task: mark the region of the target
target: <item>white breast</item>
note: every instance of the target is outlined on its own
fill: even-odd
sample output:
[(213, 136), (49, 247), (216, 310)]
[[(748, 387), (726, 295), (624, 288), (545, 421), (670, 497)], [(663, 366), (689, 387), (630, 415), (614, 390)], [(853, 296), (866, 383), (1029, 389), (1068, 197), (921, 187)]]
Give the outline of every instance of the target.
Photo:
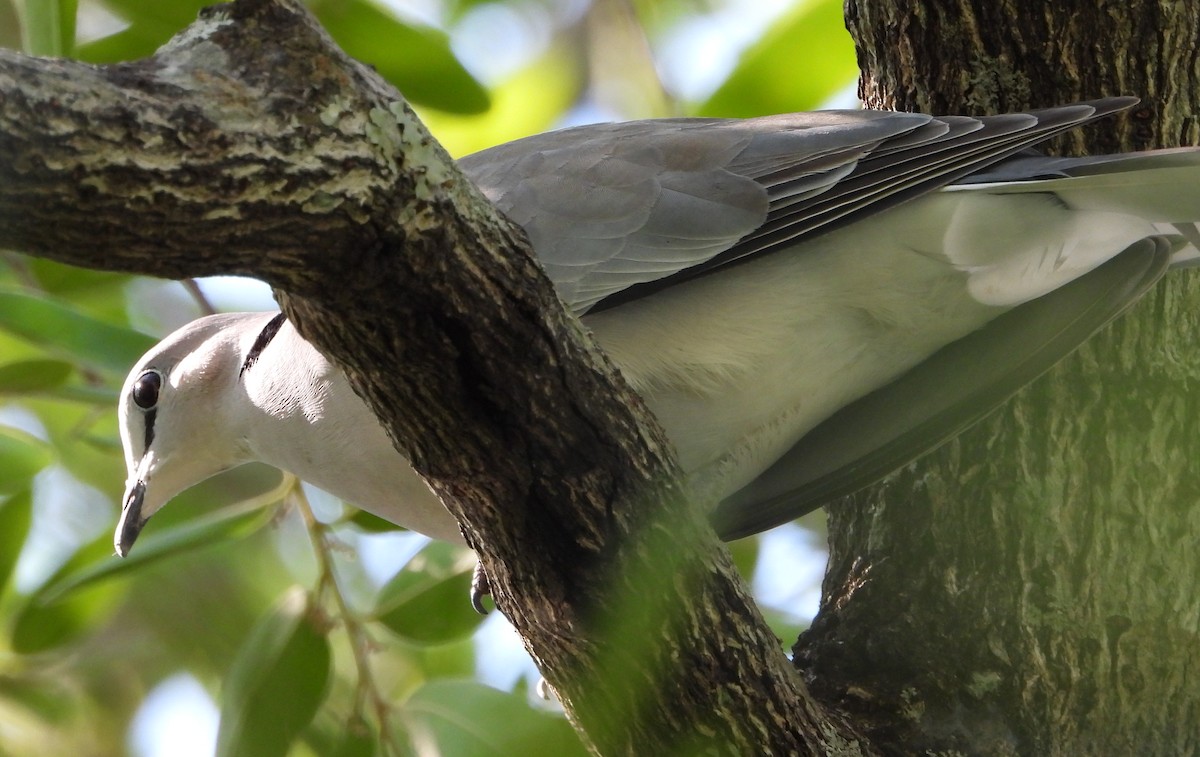
[(374, 415), (350, 388), (343, 375), (297, 334), (291, 324), (285, 324), (258, 364), (246, 374), (246, 390), (259, 420), (245, 427), (255, 429), (247, 443), (256, 458), (290, 472), (332, 494), (393, 523), (436, 538), (454, 542), (462, 542), (457, 524), (408, 463), (395, 449)]

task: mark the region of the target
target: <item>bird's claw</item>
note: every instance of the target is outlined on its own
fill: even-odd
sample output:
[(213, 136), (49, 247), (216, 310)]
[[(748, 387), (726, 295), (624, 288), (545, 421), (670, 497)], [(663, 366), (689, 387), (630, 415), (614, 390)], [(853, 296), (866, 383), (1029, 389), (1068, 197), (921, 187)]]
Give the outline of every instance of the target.
[(470, 599), (472, 607), (481, 615), (486, 615), (490, 612), (484, 605), (483, 600), (485, 596), (490, 596), (491, 592), (489, 581), (481, 563), (477, 563), (473, 572), (470, 593)]

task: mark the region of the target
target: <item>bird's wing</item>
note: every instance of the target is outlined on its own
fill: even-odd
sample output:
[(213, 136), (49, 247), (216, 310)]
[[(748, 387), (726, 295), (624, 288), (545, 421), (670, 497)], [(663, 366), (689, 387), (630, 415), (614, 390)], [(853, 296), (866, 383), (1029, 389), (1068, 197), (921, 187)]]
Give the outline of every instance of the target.
[(843, 408), (814, 429), (754, 481), (722, 502), (711, 515), (715, 530), (726, 540), (754, 534), (794, 519), (877, 480), (950, 439), (998, 407), (1009, 396), (1041, 374), (1144, 294), (1166, 270), (1172, 253), (1166, 238), (1147, 238), (1086, 275), (1050, 293), (1005, 313), (978, 331), (947, 346), (892, 383)]
[(496, 205), (523, 228), (562, 298), (577, 313), (609, 308), (723, 266), (793, 244), (802, 237), (833, 229), (943, 186), (1069, 128), (1133, 105), (1133, 98), (1113, 98), (1040, 111), (979, 118), (930, 116), (880, 111), (825, 111), (742, 120), (670, 119), (578, 127), (519, 140), (462, 158), (460, 166)]
[(1200, 191), (1200, 149), (1190, 147), (1110, 155), (1059, 158), (1031, 155), (1012, 158), (947, 189), (964, 192), (979, 191), (994, 194), (1036, 192), (1043, 188), (1054, 193), (1063, 202), (1076, 209), (1110, 211), (1132, 214), (1157, 224), (1163, 235), (1178, 242), (1172, 257), (1172, 265), (1200, 265)]
[[(1133, 98), (1113, 98), (1046, 110), (974, 119), (865, 111), (801, 114), (735, 121), (685, 119), (582, 127), (518, 141), (463, 159), (462, 166), (489, 198), (527, 231), (535, 250), (566, 303), (579, 314), (614, 307), (723, 266), (788, 247), (809, 236), (844, 226), (923, 194), (963, 181), (1036, 143), (1081, 124), (1132, 106)], [(794, 518), (877, 479), (957, 434), (1049, 367), (1143, 294), (1166, 268), (1173, 248), (1169, 239), (1151, 237), (1089, 273), (1043, 297), (1020, 306), (978, 332), (948, 346), (898, 380), (846, 407), (817, 427), (747, 487), (723, 501), (712, 518), (724, 539), (755, 533)], [(1015, 160), (980, 178), (996, 191), (995, 182), (1123, 172), (1123, 168), (1081, 163), (1019, 168)]]
[(889, 139), (919, 129), (930, 121), (929, 116), (872, 112), (839, 113), (829, 112), (747, 120), (671, 119), (578, 127), (527, 138), (486, 150), (459, 161), (465, 172), (501, 210), (525, 229), (540, 261), (567, 305), (581, 314), (601, 300), (637, 284), (656, 281), (713, 259), (765, 223), (771, 205), (764, 179), (773, 171), (786, 172), (800, 191), (821, 192), (852, 168), (858, 159)]
[(1118, 173), (1127, 173), (1143, 169), (1174, 168), (1194, 168), (1200, 164), (1200, 151), (1195, 147), (1181, 147), (1137, 152), (1069, 157), (1045, 156), (1031, 149), (956, 182), (964, 189), (979, 185), (1089, 176), (1099, 176)]

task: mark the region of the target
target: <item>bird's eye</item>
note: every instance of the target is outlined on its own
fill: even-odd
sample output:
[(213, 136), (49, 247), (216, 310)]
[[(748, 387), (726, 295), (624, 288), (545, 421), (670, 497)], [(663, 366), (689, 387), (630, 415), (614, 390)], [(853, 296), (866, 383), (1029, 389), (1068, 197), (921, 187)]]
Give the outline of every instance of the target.
[(131, 393), (133, 401), (138, 407), (147, 410), (154, 408), (158, 401), (162, 382), (162, 374), (156, 370), (147, 370), (141, 374), (133, 385)]

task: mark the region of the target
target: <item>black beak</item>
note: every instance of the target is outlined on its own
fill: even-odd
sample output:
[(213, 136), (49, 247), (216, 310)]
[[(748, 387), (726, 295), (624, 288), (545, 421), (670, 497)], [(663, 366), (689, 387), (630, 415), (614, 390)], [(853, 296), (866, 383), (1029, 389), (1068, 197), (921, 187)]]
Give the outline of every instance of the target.
[(114, 544), (118, 556), (125, 557), (133, 545), (146, 522), (142, 517), (141, 513), (145, 491), (145, 483), (139, 480), (129, 490), (124, 504), (120, 521), (117, 526)]

